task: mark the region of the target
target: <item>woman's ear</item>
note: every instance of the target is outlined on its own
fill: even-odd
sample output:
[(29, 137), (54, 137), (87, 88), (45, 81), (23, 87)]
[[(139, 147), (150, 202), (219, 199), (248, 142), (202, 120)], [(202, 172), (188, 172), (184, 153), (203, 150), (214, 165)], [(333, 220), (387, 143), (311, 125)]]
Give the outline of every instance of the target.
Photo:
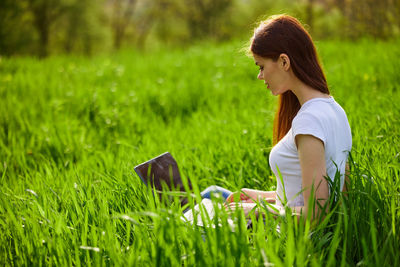
[(279, 60), (280, 66), (281, 66), (283, 70), (288, 71), (290, 68), (290, 60), (288, 56), (286, 55), (288, 54), (283, 53), (281, 55), (280, 53)]

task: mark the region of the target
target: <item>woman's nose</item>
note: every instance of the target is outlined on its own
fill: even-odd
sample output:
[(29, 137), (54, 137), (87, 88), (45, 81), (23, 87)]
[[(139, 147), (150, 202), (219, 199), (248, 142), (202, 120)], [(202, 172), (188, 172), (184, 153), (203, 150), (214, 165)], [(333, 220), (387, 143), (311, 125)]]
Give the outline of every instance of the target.
[(261, 71), (260, 71), (257, 78), (261, 80), (263, 80), (263, 75)]

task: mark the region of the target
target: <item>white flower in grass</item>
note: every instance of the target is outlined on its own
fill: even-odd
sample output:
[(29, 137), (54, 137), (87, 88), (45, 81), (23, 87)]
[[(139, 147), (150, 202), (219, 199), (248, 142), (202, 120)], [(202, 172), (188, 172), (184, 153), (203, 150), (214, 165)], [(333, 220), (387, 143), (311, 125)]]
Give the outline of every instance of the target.
[(38, 197), (37, 193), (30, 189), (26, 189), (25, 191), (30, 193), (34, 195), (36, 197)]
[(84, 246), (80, 246), (80, 249), (87, 250), (95, 251), (96, 252), (100, 252), (100, 248), (96, 247)]

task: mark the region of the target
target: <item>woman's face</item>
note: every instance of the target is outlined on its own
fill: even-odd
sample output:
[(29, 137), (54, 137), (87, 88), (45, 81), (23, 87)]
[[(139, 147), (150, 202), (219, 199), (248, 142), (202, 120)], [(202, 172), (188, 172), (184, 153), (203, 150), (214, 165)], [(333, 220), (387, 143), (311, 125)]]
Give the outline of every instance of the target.
[(272, 60), (273, 59), (261, 57), (257, 55), (254, 55), (255, 64), (260, 67), (260, 71), (258, 75), (258, 79), (263, 80), (267, 87), (273, 95), (279, 95), (285, 93), (289, 89), (288, 84), (288, 74), (285, 67), (285, 63), (281, 57), (276, 61)]

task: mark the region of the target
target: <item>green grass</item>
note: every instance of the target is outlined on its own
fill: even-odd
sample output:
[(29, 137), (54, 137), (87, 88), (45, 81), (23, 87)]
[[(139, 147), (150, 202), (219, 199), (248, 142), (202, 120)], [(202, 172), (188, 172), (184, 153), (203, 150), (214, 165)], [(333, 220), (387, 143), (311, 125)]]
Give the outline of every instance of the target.
[[(266, 223), (255, 223), (253, 229), (247, 231), (243, 214), (236, 214), (237, 231), (232, 232), (223, 221), (221, 227), (205, 229), (186, 225), (180, 220), (181, 211), (179, 206), (155, 205), (148, 191), (133, 171), (133, 166), (165, 151), (171, 152), (177, 160), (182, 174), (194, 182), (196, 192), (214, 183), (235, 190), (242, 187), (273, 190), (276, 182), (267, 164), (272, 142), (272, 121), (276, 100), (256, 78), (257, 69), (252, 60), (239, 52), (242, 44), (209, 45), (205, 44), (189, 48), (184, 51), (163, 51), (150, 53), (122, 52), (114, 55), (85, 58), (70, 56), (50, 58), (42, 61), (30, 58), (0, 59), (0, 262), (10, 265), (84, 265), (227, 266), (231, 265), (320, 266), (375, 265), (400, 266), (400, 107), (399, 42), (317, 42), (332, 94), (347, 112), (353, 135), (351, 190), (319, 225), (310, 229), (308, 224), (296, 224), (291, 217), (277, 218), (266, 216)], [(275, 230), (280, 223), (280, 234)]]

